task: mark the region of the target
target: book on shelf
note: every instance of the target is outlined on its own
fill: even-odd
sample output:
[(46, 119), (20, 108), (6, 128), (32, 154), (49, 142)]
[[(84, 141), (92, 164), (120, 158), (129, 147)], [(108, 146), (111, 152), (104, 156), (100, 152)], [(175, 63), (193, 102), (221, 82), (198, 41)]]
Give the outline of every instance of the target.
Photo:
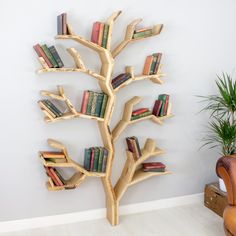
[(145, 75), (152, 75), (157, 74), (160, 66), (161, 56), (162, 58), (162, 53), (154, 53), (151, 55), (147, 56), (144, 66), (143, 73)]
[(161, 117), (163, 116), (170, 115), (171, 111), (171, 103), (170, 105), (169, 100), (170, 96), (167, 94), (161, 94), (158, 96), (158, 100), (156, 100), (153, 108), (152, 113), (153, 115)]
[(41, 44), (37, 44), (33, 46), (33, 47), (39, 57), (41, 57), (45, 62), (49, 68), (62, 68), (64, 65), (59, 55), (55, 46), (50, 46), (49, 48), (46, 44), (40, 45)]
[(102, 118), (104, 117), (107, 103), (108, 97), (105, 93), (100, 92), (96, 92), (87, 90), (88, 91), (84, 91), (82, 103), (81, 108), (81, 113), (97, 117), (101, 117)]
[(118, 87), (126, 81), (131, 78), (131, 74), (129, 73), (123, 73), (119, 75), (113, 79), (112, 80), (111, 82), (114, 90), (116, 88)]
[(63, 159), (66, 158), (65, 154), (63, 152), (49, 151), (41, 151), (40, 154), (42, 157), (46, 159), (49, 158)]
[(142, 155), (142, 153), (140, 147), (139, 142), (137, 138), (138, 137), (133, 136), (132, 137), (128, 137), (127, 136), (126, 141), (128, 148), (128, 150), (132, 153), (135, 160), (139, 159)]
[(147, 37), (152, 35), (153, 33), (152, 28), (143, 28), (141, 29), (135, 30), (133, 34), (133, 37), (131, 38), (136, 39)]
[(159, 115), (161, 108), (162, 104), (162, 100), (156, 100), (152, 111), (152, 114), (156, 116), (160, 116)]
[(146, 172), (165, 172), (166, 168), (166, 166), (161, 162), (146, 162), (148, 163), (143, 163), (142, 166), (142, 170)]
[(43, 100), (38, 101), (38, 103), (40, 107), (42, 110), (46, 110), (51, 117), (52, 115), (52, 118), (55, 118), (63, 116), (64, 113), (51, 101), (47, 99)]
[(56, 173), (55, 168), (49, 167), (44, 166), (45, 169), (48, 176), (52, 179), (53, 183), (57, 186), (62, 186), (64, 185), (62, 180), (61, 180), (57, 174), (57, 171)]
[(103, 173), (106, 171), (106, 167), (108, 155), (108, 151), (106, 148), (102, 147), (89, 147), (91, 148), (86, 148), (84, 154), (84, 167), (87, 171)]
[(132, 115), (131, 117), (131, 121), (135, 120), (148, 116), (152, 115), (152, 112), (149, 110), (146, 111), (140, 114), (136, 115)]
[(140, 115), (141, 114), (150, 110), (147, 108), (139, 108), (139, 109), (132, 111), (132, 116)]
[(104, 48), (107, 48), (107, 43), (109, 31), (109, 25), (101, 22), (95, 22), (93, 25), (91, 37), (91, 41), (96, 44)]
[(68, 35), (67, 19), (67, 13), (63, 13), (58, 16), (57, 17), (57, 34), (60, 35)]

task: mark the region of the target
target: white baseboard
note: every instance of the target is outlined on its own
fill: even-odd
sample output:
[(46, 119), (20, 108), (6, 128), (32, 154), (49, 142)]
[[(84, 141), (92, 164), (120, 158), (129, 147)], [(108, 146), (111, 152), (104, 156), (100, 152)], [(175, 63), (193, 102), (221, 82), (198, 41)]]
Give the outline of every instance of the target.
[[(98, 209), (92, 210), (73, 213), (41, 217), (9, 221), (0, 222), (0, 233), (4, 233), (8, 232), (38, 228), (48, 227), (53, 226), (73, 223), (78, 222), (99, 219), (106, 217), (106, 208), (101, 208), (103, 209)], [(179, 206), (188, 204), (201, 203), (203, 202), (203, 193), (198, 194), (188, 195), (184, 196), (171, 198), (152, 201), (134, 204), (126, 205), (121, 206), (119, 210), (120, 210), (120, 215), (126, 215), (156, 210), (159, 209)]]

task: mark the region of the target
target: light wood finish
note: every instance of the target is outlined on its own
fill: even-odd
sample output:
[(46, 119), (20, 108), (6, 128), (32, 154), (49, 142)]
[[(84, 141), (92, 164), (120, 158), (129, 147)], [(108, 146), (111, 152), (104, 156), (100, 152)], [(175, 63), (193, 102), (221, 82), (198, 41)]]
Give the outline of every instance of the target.
[[(155, 117), (152, 115), (135, 121), (131, 121), (131, 117), (134, 105), (138, 104), (142, 98), (137, 96), (128, 101), (125, 105), (122, 118), (113, 131), (110, 130), (110, 124), (114, 109), (116, 96), (116, 92), (125, 86), (129, 85), (131, 82), (140, 80), (149, 79), (153, 82), (159, 84), (163, 83), (160, 78), (165, 75), (159, 69), (156, 75), (134, 75), (134, 68), (128, 65), (124, 71), (131, 74), (131, 78), (123, 84), (114, 90), (111, 83), (114, 67), (114, 59), (129, 42), (137, 41), (142, 39), (132, 39), (135, 28), (141, 19), (136, 20), (127, 26), (125, 39), (111, 52), (111, 45), (113, 26), (114, 22), (121, 13), (121, 10), (112, 14), (105, 23), (109, 25), (109, 31), (107, 49), (104, 48), (82, 37), (75, 34), (70, 24), (68, 24), (69, 35), (59, 35), (55, 38), (63, 40), (73, 40), (90, 49), (98, 53), (101, 63), (101, 67), (99, 73), (87, 69), (77, 50), (69, 47), (68, 51), (75, 61), (75, 68), (48, 68), (44, 61), (40, 59), (43, 68), (37, 71), (40, 73), (49, 72), (83, 72), (97, 79), (101, 90), (108, 95), (108, 100), (104, 118), (90, 116), (76, 111), (73, 105), (64, 93), (64, 89), (59, 86), (57, 94), (47, 91), (42, 91), (41, 95), (62, 101), (66, 103), (70, 111), (66, 113), (61, 117), (54, 118), (44, 111), (46, 115), (45, 120), (51, 122), (67, 119), (78, 118), (79, 117), (97, 120), (104, 147), (109, 151), (106, 173), (98, 173), (85, 170), (84, 167), (72, 160), (69, 156), (67, 150), (63, 144), (55, 140), (49, 139), (48, 142), (51, 147), (61, 150), (65, 153), (67, 160), (65, 163), (53, 163), (41, 157), (42, 162), (45, 166), (71, 168), (75, 168), (75, 174), (67, 181), (66, 186), (59, 187), (54, 185), (50, 179), (47, 185), (50, 190), (63, 190), (72, 187), (77, 187), (84, 181), (85, 177), (100, 177), (102, 181), (106, 197), (107, 217), (112, 226), (119, 224), (119, 202), (126, 190), (130, 185), (158, 174), (154, 173), (140, 173), (141, 164), (150, 157), (162, 154), (164, 151), (156, 147), (155, 141), (148, 138), (142, 150), (142, 155), (138, 160), (134, 160), (131, 152), (127, 151), (127, 160), (122, 172), (121, 176), (114, 187), (111, 181), (112, 167), (115, 155), (115, 147), (114, 143), (125, 128), (129, 125), (146, 119), (150, 119), (159, 124), (162, 124), (162, 120), (171, 116), (161, 117)], [(153, 32), (152, 36), (160, 34), (163, 25), (157, 25), (152, 28)]]

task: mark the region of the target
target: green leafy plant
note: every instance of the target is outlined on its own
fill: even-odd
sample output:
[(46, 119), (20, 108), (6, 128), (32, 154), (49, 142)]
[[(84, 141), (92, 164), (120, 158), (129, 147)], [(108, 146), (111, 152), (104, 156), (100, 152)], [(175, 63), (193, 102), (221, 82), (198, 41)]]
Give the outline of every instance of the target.
[(221, 147), (221, 154), (226, 155), (233, 155), (236, 151), (236, 147), (235, 143), (236, 139), (236, 83), (230, 75), (223, 73), (222, 76), (217, 76), (216, 84), (218, 89), (219, 94), (215, 95), (204, 96), (200, 96), (206, 104), (202, 111), (210, 111), (210, 118), (212, 119), (209, 123), (208, 130), (209, 128), (209, 133), (203, 139), (204, 143), (201, 147), (208, 146), (211, 148)]

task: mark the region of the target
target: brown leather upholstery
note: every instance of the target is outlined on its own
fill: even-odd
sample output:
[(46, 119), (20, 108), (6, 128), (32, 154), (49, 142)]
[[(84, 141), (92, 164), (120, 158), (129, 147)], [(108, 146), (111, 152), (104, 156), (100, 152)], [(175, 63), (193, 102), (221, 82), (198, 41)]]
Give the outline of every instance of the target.
[(225, 209), (224, 214), (224, 221), (225, 231), (227, 236), (236, 236), (236, 155), (231, 155), (233, 156), (226, 156), (219, 159), (216, 166), (216, 171), (218, 176), (223, 179), (226, 186), (227, 192), (228, 202), (229, 206)]

